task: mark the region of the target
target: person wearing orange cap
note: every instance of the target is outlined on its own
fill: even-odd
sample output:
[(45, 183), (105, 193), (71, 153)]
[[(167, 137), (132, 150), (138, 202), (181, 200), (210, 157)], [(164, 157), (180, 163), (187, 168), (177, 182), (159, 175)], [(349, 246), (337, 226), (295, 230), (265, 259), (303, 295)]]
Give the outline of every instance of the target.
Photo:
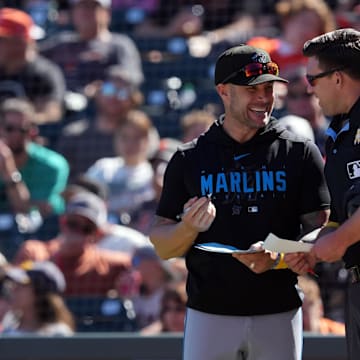
[(50, 61), (39, 55), (36, 47), (35, 32), (35, 26), (30, 16), (26, 13), (18, 9), (5, 7), (0, 10), (0, 101), (7, 97), (26, 97), (34, 104), (36, 111), (36, 122), (39, 124), (52, 123), (60, 120), (63, 112), (63, 101), (65, 93), (65, 83), (62, 71), (57, 65)]

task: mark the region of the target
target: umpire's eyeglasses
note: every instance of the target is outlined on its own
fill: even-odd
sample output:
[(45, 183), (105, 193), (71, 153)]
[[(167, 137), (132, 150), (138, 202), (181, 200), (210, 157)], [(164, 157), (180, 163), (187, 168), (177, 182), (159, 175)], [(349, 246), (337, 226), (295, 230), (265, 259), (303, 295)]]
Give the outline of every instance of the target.
[(314, 75), (308, 75), (307, 73), (306, 77), (307, 81), (308, 81), (309, 85), (313, 87), (315, 83), (315, 80), (320, 78), (325, 77), (332, 74), (333, 73), (337, 71), (340, 71), (344, 69), (346, 67), (338, 67), (340, 68), (336, 68), (332, 69), (322, 72), (319, 73)]

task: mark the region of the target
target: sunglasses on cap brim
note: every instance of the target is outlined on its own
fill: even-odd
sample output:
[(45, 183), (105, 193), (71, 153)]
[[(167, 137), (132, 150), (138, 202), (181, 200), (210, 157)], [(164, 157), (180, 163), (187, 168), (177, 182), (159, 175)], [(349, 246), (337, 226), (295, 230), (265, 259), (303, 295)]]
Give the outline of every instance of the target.
[(248, 78), (261, 75), (264, 74), (269, 74), (277, 76), (279, 75), (279, 68), (277, 64), (273, 62), (270, 62), (266, 63), (251, 63), (246, 65), (240, 69), (234, 72), (225, 78), (222, 82), (224, 84), (228, 82), (231, 79), (240, 73), (244, 73), (245, 77)]

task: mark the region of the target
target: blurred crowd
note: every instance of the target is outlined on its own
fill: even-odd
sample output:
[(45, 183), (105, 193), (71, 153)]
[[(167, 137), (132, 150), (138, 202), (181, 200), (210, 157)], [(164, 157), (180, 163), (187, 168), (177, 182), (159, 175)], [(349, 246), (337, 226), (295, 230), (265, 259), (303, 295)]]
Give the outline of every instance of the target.
[[(324, 116), (314, 95), (309, 90), (305, 76), (306, 59), (301, 54), (305, 40), (337, 28), (352, 27), (360, 30), (360, 1), (352, 0), (221, 0), (57, 0), (0, 0), (0, 331), (4, 334), (70, 335), (78, 331), (138, 331), (144, 335), (183, 331), (186, 306), (186, 267), (183, 258), (163, 261), (158, 257), (147, 236), (161, 192), (164, 173), (168, 162), (179, 146), (200, 137), (224, 110), (214, 90), (213, 71), (217, 55), (230, 45), (244, 43), (265, 48), (279, 65), (282, 76), (289, 80), (289, 84), (276, 83), (276, 101), (273, 115), (289, 129), (315, 142), (324, 155), (325, 130), (331, 120)], [(327, 319), (334, 326), (315, 325), (306, 317), (308, 331), (343, 334), (345, 287), (348, 280), (341, 263), (317, 265), (318, 278), (312, 280), (314, 289), (304, 305), (317, 304), (317, 311), (303, 310), (306, 314)], [(307, 289), (306, 281), (302, 280), (300, 285)]]

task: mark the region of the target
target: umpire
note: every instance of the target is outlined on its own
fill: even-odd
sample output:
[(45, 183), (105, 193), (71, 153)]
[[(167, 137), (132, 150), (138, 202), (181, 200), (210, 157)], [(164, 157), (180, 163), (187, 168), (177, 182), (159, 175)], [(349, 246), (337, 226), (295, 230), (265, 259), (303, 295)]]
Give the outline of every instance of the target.
[[(327, 132), (329, 136), (326, 145), (326, 157), (325, 174), (331, 196), (331, 206), (330, 221), (322, 231), (311, 252), (312, 257), (308, 261), (322, 261), (333, 262), (343, 259), (350, 275), (351, 281), (348, 292), (345, 315), (347, 344), (350, 360), (358, 360), (360, 356), (360, 228), (360, 210), (358, 210), (360, 190), (359, 184), (360, 178), (360, 32), (350, 28), (337, 30), (324, 34), (305, 43), (303, 52), (309, 59), (307, 69), (307, 77), (312, 90), (318, 99), (325, 115), (333, 117)], [(292, 262), (289, 263), (295, 271), (301, 270), (298, 266), (294, 267)]]

